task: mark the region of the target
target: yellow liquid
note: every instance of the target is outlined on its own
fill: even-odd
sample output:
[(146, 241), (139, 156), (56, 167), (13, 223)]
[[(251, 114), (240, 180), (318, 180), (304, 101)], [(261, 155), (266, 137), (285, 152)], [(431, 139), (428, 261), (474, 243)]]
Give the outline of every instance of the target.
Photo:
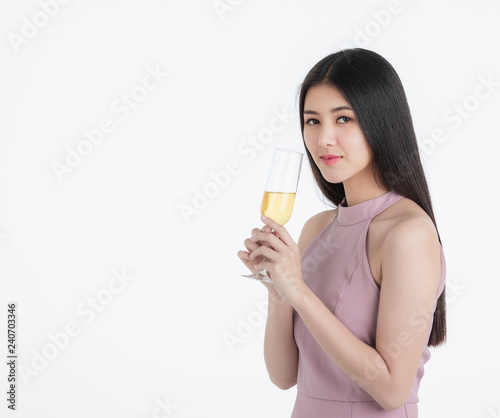
[(295, 193), (283, 193), (269, 192), (265, 191), (264, 194), (261, 207), (261, 214), (270, 218), (282, 225), (283, 225), (290, 219), (295, 199)]

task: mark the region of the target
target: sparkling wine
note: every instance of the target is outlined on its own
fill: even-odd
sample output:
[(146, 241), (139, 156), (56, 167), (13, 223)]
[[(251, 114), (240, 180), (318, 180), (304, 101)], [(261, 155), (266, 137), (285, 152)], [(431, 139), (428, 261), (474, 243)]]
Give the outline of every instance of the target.
[(265, 191), (263, 196), (261, 208), (261, 214), (270, 218), (282, 225), (283, 225), (290, 219), (295, 199), (296, 193), (287, 193), (269, 192)]

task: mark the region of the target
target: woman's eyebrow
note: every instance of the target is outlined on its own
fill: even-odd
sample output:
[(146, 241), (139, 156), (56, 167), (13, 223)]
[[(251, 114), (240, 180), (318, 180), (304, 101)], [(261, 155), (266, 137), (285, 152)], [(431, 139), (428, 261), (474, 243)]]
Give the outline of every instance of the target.
[[(340, 106), (330, 110), (330, 113), (334, 113), (341, 110), (351, 110), (353, 109), (348, 106)], [(315, 111), (311, 110), (304, 110), (303, 114), (310, 114), (319, 115), (319, 113)]]

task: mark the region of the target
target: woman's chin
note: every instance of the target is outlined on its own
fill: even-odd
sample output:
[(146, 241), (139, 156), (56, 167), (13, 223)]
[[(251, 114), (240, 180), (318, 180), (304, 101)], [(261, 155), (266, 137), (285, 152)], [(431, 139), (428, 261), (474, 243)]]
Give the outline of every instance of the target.
[(342, 176), (336, 176), (328, 175), (328, 173), (322, 173), (325, 180), (330, 183), (334, 184), (338, 184), (344, 182), (345, 180), (346, 179)]
[(326, 178), (324, 179), (327, 180), (328, 183), (335, 184), (343, 183), (343, 180), (336, 179), (332, 179)]

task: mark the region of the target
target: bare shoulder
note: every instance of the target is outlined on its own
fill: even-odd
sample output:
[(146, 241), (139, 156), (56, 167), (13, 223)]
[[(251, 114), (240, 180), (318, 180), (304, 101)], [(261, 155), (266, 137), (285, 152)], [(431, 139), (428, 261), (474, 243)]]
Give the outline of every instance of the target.
[(379, 223), (385, 233), (385, 240), (397, 241), (406, 240), (414, 238), (433, 240), (438, 240), (437, 232), (433, 222), (429, 215), (416, 203), (410, 199), (406, 198), (402, 198), (380, 214), (373, 220)]
[(313, 239), (336, 218), (338, 210), (336, 209), (331, 209), (319, 213), (311, 217), (304, 225), (300, 236), (298, 241), (298, 245), (302, 254)]
[(387, 260), (393, 260), (396, 254), (401, 262), (403, 254), (406, 257), (411, 255), (429, 260), (430, 258), (439, 262), (439, 242), (436, 229), (430, 217), (420, 206), (410, 199), (402, 198), (374, 218), (370, 224), (367, 243), (367, 250), (371, 272), (374, 279), (378, 286), (382, 284), (383, 266)]
[(402, 198), (386, 210), (380, 214), (381, 216), (375, 218), (380, 227), (378, 232), (382, 235), (382, 239), (385, 256), (389, 256), (396, 249), (411, 248), (415, 251), (421, 250), (428, 253), (435, 254), (439, 247), (439, 240), (436, 228), (430, 217), (420, 206), (410, 199), (406, 198)]
[(386, 283), (386, 288), (399, 292), (405, 286), (412, 289), (416, 292), (425, 292), (429, 295), (435, 295), (440, 282), (441, 268), (440, 246), (438, 235), (432, 219), (414, 202), (409, 199), (403, 198), (399, 208), (395, 207), (388, 227), (385, 232), (385, 237), (381, 251), (381, 267), (379, 271), (381, 275), (381, 283)]

